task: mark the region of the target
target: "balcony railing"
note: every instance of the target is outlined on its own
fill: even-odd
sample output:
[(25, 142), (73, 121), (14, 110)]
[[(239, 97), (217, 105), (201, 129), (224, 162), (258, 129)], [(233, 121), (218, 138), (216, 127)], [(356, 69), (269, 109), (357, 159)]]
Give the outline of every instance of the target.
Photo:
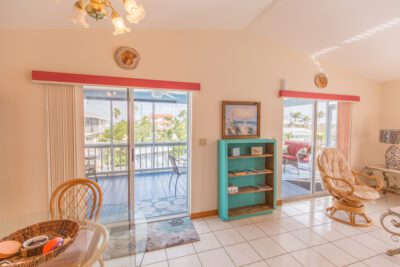
[[(96, 176), (108, 176), (128, 173), (128, 143), (115, 143), (113, 144), (85, 144), (86, 170), (86, 175), (91, 177)], [(187, 142), (160, 142), (158, 143), (136, 143), (134, 149), (134, 158), (135, 172), (158, 171), (169, 170), (173, 169), (170, 162), (167, 155), (171, 155), (185, 163), (187, 155)]]

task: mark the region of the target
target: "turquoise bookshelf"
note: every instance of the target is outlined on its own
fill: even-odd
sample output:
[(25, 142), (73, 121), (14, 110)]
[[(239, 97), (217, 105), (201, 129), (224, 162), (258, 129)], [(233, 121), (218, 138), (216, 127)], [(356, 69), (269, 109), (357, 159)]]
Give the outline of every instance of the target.
[[(272, 139), (231, 139), (227, 140), (218, 140), (218, 165), (219, 217), (224, 221), (237, 219), (271, 213), (276, 207), (276, 140)], [(263, 147), (263, 154), (259, 155), (251, 155), (251, 147)], [(236, 185), (239, 189), (238, 193), (228, 193), (228, 185)], [(232, 156), (232, 148), (240, 148), (240, 156)]]

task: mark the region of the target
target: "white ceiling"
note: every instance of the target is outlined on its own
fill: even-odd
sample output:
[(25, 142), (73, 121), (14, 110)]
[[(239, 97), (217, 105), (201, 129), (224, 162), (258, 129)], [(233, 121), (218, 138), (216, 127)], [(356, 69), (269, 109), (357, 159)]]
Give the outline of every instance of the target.
[[(180, 29), (242, 29), (254, 20), (274, 0), (252, 0), (250, 5), (248, 1), (238, 0), (137, 0), (138, 3), (143, 5), (146, 11), (146, 18), (139, 24), (132, 27), (133, 28)], [(0, 28), (70, 28), (75, 26), (69, 18), (72, 13), (74, 0), (0, 0)], [(125, 14), (122, 2), (124, 0), (111, 0), (115, 8), (121, 15)], [(113, 28), (110, 23), (97, 22), (93, 20), (88, 20), (93, 27), (106, 27)]]
[[(316, 57), (324, 66), (324, 62), (331, 62), (345, 69), (377, 81), (384, 81), (400, 79), (400, 0), (277, 0), (273, 6), (269, 9), (247, 29), (270, 38), (282, 44), (311, 55), (327, 48), (337, 46), (338, 50)], [(387, 28), (357, 42), (346, 44), (342, 44), (345, 40), (363, 33), (375, 27), (398, 18), (397, 24)]]
[[(131, 28), (161, 29), (244, 29), (266, 37), (284, 45), (310, 55), (320, 52), (327, 48), (336, 47), (335, 51), (319, 55), (317, 59), (323, 65), (329, 62), (348, 70), (377, 81), (384, 81), (400, 79), (400, 55), (399, 51), (400, 43), (400, 0), (243, 0), (136, 0), (146, 8), (146, 18), (138, 25)], [(0, 0), (0, 28), (71, 28), (75, 27), (68, 18), (72, 12), (72, 0), (14, 0), (10, 1)], [(357, 42), (349, 43), (342, 42), (378, 26), (385, 26), (377, 30), (370, 32), (368, 38), (360, 38)], [(105, 23), (89, 20), (93, 27), (111, 27), (111, 23)], [(122, 0), (112, 0), (116, 9), (122, 11)], [(384, 25), (389, 21), (393, 21), (393, 25)]]

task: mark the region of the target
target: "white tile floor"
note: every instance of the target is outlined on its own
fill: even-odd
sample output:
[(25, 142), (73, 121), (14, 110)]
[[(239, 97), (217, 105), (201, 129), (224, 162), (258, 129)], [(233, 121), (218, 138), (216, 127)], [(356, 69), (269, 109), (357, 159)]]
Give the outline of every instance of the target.
[[(203, 267), (220, 267), (239, 266), (258, 267), (277, 266), (288, 267), (305, 266), (309, 267), (340, 266), (362, 267), (364, 266), (381, 267), (400, 266), (400, 255), (390, 257), (384, 254), (387, 249), (400, 247), (400, 242), (396, 243), (390, 237), (381, 227), (379, 223), (379, 216), (390, 207), (400, 205), (400, 197), (388, 195), (374, 203), (367, 203), (367, 212), (374, 220), (374, 225), (366, 228), (351, 227), (331, 220), (321, 211), (330, 204), (330, 197), (317, 198), (285, 204), (270, 215), (266, 215), (229, 222), (223, 222), (217, 217), (195, 220), (194, 224), (199, 234), (201, 241), (147, 253), (140, 264), (136, 259), (136, 266), (155, 267), (174, 266)], [(105, 262), (107, 266), (114, 267), (135, 266), (135, 260), (132, 256)]]

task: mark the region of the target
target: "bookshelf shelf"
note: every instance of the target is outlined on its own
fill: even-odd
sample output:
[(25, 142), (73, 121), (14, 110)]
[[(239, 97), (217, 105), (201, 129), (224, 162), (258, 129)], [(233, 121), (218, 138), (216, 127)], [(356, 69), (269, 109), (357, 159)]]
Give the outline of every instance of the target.
[(257, 205), (247, 206), (242, 207), (229, 209), (229, 211), (228, 213), (230, 217), (234, 217), (246, 215), (250, 215), (255, 213), (268, 211), (272, 212), (273, 211), (273, 207), (265, 204), (261, 204)]
[(259, 158), (272, 157), (275, 155), (271, 154), (264, 154), (262, 155), (249, 155), (233, 156), (228, 156), (228, 159), (240, 159), (255, 158)]
[[(219, 207), (219, 217), (225, 221), (272, 213), (274, 208), (276, 208), (276, 143), (275, 139), (231, 139), (227, 140), (218, 140), (218, 173)], [(263, 147), (263, 155), (251, 155), (251, 147)], [(234, 148), (240, 148), (240, 156), (231, 156), (231, 150)], [(228, 186), (231, 185), (238, 187), (238, 192), (232, 193), (228, 193)]]
[(241, 177), (257, 175), (271, 174), (274, 172), (271, 170), (265, 169), (265, 170), (254, 172), (247, 172), (243, 174), (236, 174), (228, 173), (228, 177), (230, 178)]
[(257, 193), (271, 191), (273, 190), (273, 188), (268, 186), (269, 187), (263, 188), (257, 188), (253, 186), (243, 186), (245, 187), (240, 187), (238, 192), (236, 193), (227, 193), (230, 195), (237, 195), (244, 194)]

